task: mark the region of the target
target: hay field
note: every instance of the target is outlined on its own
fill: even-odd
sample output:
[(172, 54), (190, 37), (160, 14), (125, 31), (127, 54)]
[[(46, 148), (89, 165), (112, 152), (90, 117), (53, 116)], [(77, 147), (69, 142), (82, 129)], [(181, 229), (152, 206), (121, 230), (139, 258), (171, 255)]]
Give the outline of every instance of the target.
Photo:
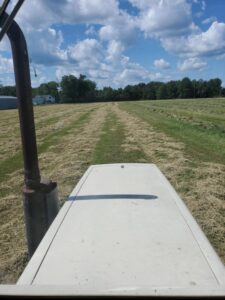
[[(225, 147), (225, 99), (196, 100), (144, 101), (135, 102), (53, 105), (34, 107), (36, 129), (41, 175), (50, 178), (58, 183), (60, 201), (62, 205), (73, 188), (89, 165), (97, 163), (132, 162), (156, 163), (161, 170), (173, 185), (192, 213), (221, 258), (225, 262)], [(18, 114), (16, 110), (0, 111), (0, 279), (0, 283), (15, 283), (28, 261), (27, 254), (22, 202), (23, 170)]]

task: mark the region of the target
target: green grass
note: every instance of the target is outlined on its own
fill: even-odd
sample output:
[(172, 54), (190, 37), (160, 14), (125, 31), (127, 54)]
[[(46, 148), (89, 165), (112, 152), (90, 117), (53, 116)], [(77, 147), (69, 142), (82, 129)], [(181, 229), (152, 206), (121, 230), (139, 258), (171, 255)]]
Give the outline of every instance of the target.
[(50, 147), (55, 145), (59, 143), (61, 139), (67, 135), (73, 130), (81, 128), (84, 123), (88, 120), (90, 116), (93, 111), (93, 109), (83, 114), (76, 120), (75, 120), (72, 122), (67, 126), (61, 129), (55, 131), (51, 133), (45, 138), (44, 139), (40, 145), (38, 145), (38, 152), (41, 153), (46, 152), (49, 148)]
[[(224, 261), (224, 212), (223, 208), (224, 194), (224, 166), (211, 164), (205, 164), (201, 161), (219, 162), (225, 165), (225, 99), (202, 99), (196, 100), (136, 101), (115, 104), (111, 103), (95, 105), (79, 105), (35, 107), (37, 116), (38, 154), (45, 153), (40, 158), (41, 174), (51, 174), (51, 178), (58, 182), (60, 201), (61, 205), (66, 199), (70, 192), (90, 164), (138, 162), (156, 163), (180, 194), (210, 241)], [(12, 237), (7, 249), (3, 247), (9, 240), (3, 239), (1, 260), (2, 274), (0, 281), (4, 283), (8, 282), (7, 276), (13, 274), (15, 283), (18, 275), (17, 271), (25, 267), (23, 244), (24, 225), (22, 215), (21, 197), (23, 181), (23, 166), (22, 153), (19, 149), (13, 156), (7, 149), (12, 149), (13, 140), (15, 135), (15, 144), (14, 151), (20, 144), (20, 137), (14, 133), (18, 129), (16, 122), (10, 123), (16, 116), (10, 112), (2, 123), (11, 126), (10, 130), (5, 130), (5, 134), (11, 138), (10, 147), (2, 148), (5, 152), (4, 159), (0, 163), (0, 180), (1, 184), (0, 195), (1, 228), (2, 236), (11, 234)], [(119, 112), (119, 107), (133, 114), (135, 118), (126, 118), (126, 114)], [(166, 140), (159, 140), (158, 132), (163, 132)], [(105, 118), (100, 122), (95, 122), (95, 116)], [(185, 146), (185, 154), (182, 146), (175, 142), (183, 142)], [(4, 146), (7, 140), (2, 140), (2, 146)], [(21, 266), (14, 265), (20, 260)], [(102, 109), (99, 114), (95, 114), (98, 109)], [(167, 135), (174, 138), (168, 140)], [(3, 117), (7, 113), (1, 112)], [(144, 125), (140, 120), (145, 121)]]
[(186, 146), (185, 153), (198, 160), (225, 164), (225, 99), (206, 99), (204, 100), (165, 100), (122, 103), (120, 107), (136, 115), (147, 122), (156, 129), (163, 132), (179, 141), (183, 142)]
[[(40, 154), (46, 152), (49, 148), (51, 146), (57, 145), (61, 140), (64, 137), (71, 132), (71, 130), (79, 129), (88, 119), (93, 111), (93, 108), (89, 111), (84, 113), (77, 119), (72, 122), (67, 126), (61, 129), (55, 130), (51, 133), (46, 136), (40, 144), (38, 144), (38, 154)], [(3, 182), (8, 179), (7, 177), (13, 172), (22, 168), (23, 166), (22, 151), (18, 151), (15, 155), (6, 159), (0, 163), (0, 182)]]
[(99, 140), (94, 151), (92, 161), (93, 164), (116, 163), (125, 162), (123, 163), (130, 162), (138, 162), (146, 160), (146, 156), (142, 149), (140, 148), (136, 150), (125, 151), (125, 150), (122, 146), (125, 141), (125, 129), (123, 125), (119, 122), (115, 114), (110, 111), (103, 126), (102, 132)]
[(35, 124), (36, 129), (42, 128), (46, 126), (54, 124), (59, 121), (60, 121), (61, 118), (59, 117), (52, 116), (54, 117), (51, 117), (46, 120), (39, 121), (37, 124)]

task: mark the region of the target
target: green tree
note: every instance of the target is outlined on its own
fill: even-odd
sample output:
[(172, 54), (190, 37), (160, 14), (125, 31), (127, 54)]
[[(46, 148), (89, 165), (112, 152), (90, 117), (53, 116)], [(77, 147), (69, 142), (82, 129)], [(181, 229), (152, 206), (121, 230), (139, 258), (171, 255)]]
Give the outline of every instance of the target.
[(166, 84), (167, 88), (168, 99), (174, 99), (178, 98), (178, 86), (176, 81), (170, 81)]
[(101, 101), (109, 101), (113, 100), (114, 96), (114, 90), (110, 87), (104, 87), (99, 93), (100, 102)]
[(124, 89), (124, 96), (126, 100), (131, 100), (133, 97), (133, 89), (132, 85), (127, 85)]
[(182, 98), (193, 98), (194, 94), (193, 84), (192, 84), (191, 80), (187, 77), (186, 77), (182, 79), (179, 85), (179, 97)]
[(94, 101), (96, 96), (96, 83), (93, 81), (86, 79), (85, 75), (80, 74), (79, 78), (78, 78), (73, 75), (67, 75), (62, 77), (61, 86), (61, 102), (69, 102), (67, 103), (76, 102), (85, 102)]
[(140, 83), (136, 85), (127, 85), (124, 89), (124, 98), (128, 100), (139, 100), (143, 98), (143, 90), (145, 85), (144, 83)]
[(222, 86), (221, 92), (221, 96), (224, 97), (225, 97), (225, 88), (223, 87)]
[(14, 86), (0, 86), (0, 95), (9, 96), (16, 96), (16, 87)]
[(73, 75), (66, 75), (62, 77), (61, 84), (61, 102), (68, 103), (77, 102), (78, 100), (78, 79)]
[(208, 84), (209, 86), (210, 93), (210, 97), (214, 97), (219, 96), (221, 95), (222, 87), (222, 81), (218, 78), (213, 79), (209, 80)]
[(210, 97), (210, 91), (208, 82), (201, 79), (197, 81), (193, 81), (194, 89), (194, 97), (197, 98), (205, 98)]
[(157, 99), (168, 99), (168, 95), (167, 88), (166, 84), (162, 83), (160, 87), (157, 89), (157, 93), (156, 95)]
[(59, 102), (59, 93), (58, 91), (59, 85), (58, 83), (54, 81), (51, 81), (47, 83), (42, 83), (38, 88), (34, 88), (32, 89), (32, 93), (33, 97), (37, 96), (38, 95), (51, 95), (55, 98), (56, 102)]
[(81, 74), (80, 75), (78, 81), (78, 96), (79, 100), (83, 102), (92, 101), (95, 99), (96, 95), (96, 83), (90, 80), (86, 79), (86, 76)]
[(49, 92), (50, 96), (51, 94), (54, 98), (55, 97), (56, 102), (59, 102), (59, 85), (58, 83), (54, 81), (51, 81), (47, 83)]
[(151, 82), (147, 84), (146, 84), (144, 88), (143, 94), (143, 98), (145, 99), (154, 100), (156, 99), (156, 87), (154, 83), (155, 82)]
[(115, 100), (120, 101), (124, 100), (124, 96), (123, 89), (122, 88), (118, 88), (118, 89), (114, 91), (114, 94)]
[(42, 83), (38, 88), (38, 94), (41, 95), (45, 95), (49, 94), (49, 88), (47, 83)]

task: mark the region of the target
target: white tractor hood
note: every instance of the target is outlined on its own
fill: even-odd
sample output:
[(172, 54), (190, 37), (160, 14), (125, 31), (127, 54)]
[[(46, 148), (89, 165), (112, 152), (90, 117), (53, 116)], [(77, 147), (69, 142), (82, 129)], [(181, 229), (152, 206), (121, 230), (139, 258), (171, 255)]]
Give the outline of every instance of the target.
[(94, 165), (89, 168), (71, 194), (51, 226), (17, 283), (17, 292), (25, 290), (29, 294), (62, 295), (186, 295), (225, 295), (225, 274), (224, 267), (211, 245), (186, 207), (171, 185), (157, 167), (153, 164), (110, 164), (108, 165)]

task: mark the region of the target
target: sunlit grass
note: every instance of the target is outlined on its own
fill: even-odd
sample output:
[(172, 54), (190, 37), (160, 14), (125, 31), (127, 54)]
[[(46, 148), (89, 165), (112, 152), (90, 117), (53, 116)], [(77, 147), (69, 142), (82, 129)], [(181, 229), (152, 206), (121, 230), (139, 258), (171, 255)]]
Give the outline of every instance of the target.
[(220, 163), (225, 164), (225, 120), (224, 115), (221, 115), (221, 111), (225, 111), (225, 99), (207, 99), (204, 107), (204, 100), (169, 100), (133, 102), (121, 104), (121, 107), (143, 119), (156, 129), (164, 132), (168, 135), (185, 144), (186, 148), (186, 152), (189, 156), (193, 156), (197, 159), (204, 161)]

